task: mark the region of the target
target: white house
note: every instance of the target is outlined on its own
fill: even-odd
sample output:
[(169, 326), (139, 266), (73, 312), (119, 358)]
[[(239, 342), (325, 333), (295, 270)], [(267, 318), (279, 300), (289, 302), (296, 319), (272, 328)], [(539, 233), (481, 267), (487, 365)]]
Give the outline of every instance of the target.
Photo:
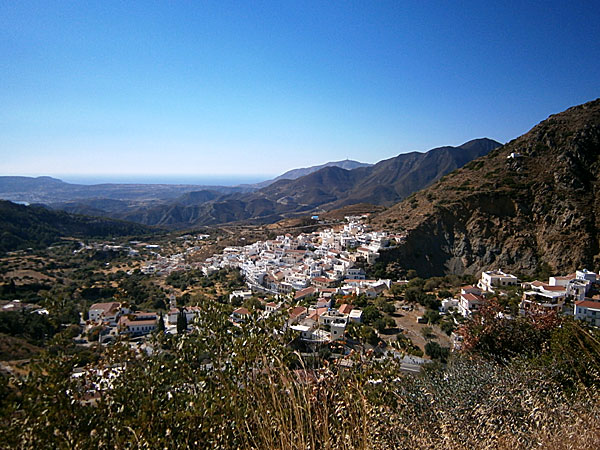
[(495, 270), (491, 271), (486, 271), (482, 272), (481, 277), (478, 283), (478, 287), (484, 291), (494, 293), (494, 287), (513, 286), (517, 285), (518, 281), (517, 277), (511, 274), (507, 274), (500, 270)]
[(600, 301), (584, 300), (575, 302), (574, 309), (574, 315), (576, 320), (581, 320), (585, 321), (594, 326), (600, 326)]
[(105, 303), (97, 303), (90, 306), (89, 313), (89, 319), (94, 322), (103, 321), (109, 322), (110, 325), (114, 326), (117, 324), (118, 320), (121, 315), (129, 313), (129, 309), (121, 306), (120, 302), (107, 302)]
[(332, 323), (330, 326), (330, 332), (331, 340), (339, 340), (343, 339), (345, 331), (346, 325), (346, 323)]
[(443, 300), (442, 300), (440, 308), (441, 313), (442, 312), (448, 312), (450, 308), (454, 308), (458, 307), (459, 301), (459, 300), (452, 298), (447, 298)]
[(482, 296), (469, 293), (461, 293), (460, 298), (458, 301), (458, 308), (460, 313), (465, 317), (469, 316), (480, 309), (481, 305), (483, 305), (485, 301)]
[(362, 321), (362, 310), (354, 309), (351, 310), (348, 316), (350, 321), (356, 322), (357, 323), (361, 323)]
[(229, 299), (231, 302), (235, 297), (239, 298), (243, 301), (250, 299), (252, 296), (252, 291), (250, 290), (242, 291), (244, 290), (238, 290), (234, 291), (230, 294)]
[(120, 331), (135, 336), (145, 335), (150, 333), (156, 329), (158, 317), (156, 313), (150, 312), (140, 312), (121, 316), (118, 322), (118, 324)]
[(530, 282), (529, 284), (530, 289), (524, 292), (521, 303), (521, 311), (554, 311), (561, 312), (567, 295), (567, 287), (562, 285), (554, 286), (538, 281)]
[[(200, 314), (201, 308), (197, 306), (190, 306), (183, 308), (186, 315), (186, 319), (188, 324), (192, 322), (196, 316)], [(171, 308), (168, 314), (168, 323), (172, 325), (177, 323), (177, 319), (179, 314), (179, 309), (175, 308)]]
[(583, 269), (581, 270), (577, 270), (576, 273), (576, 278), (580, 280), (586, 280), (592, 282), (596, 282), (597, 278), (597, 274), (594, 272), (588, 271), (587, 269)]
[(322, 325), (343, 324), (345, 328), (347, 321), (347, 316), (335, 310), (329, 310), (319, 316), (319, 324)]
[(249, 319), (251, 315), (250, 311), (246, 308), (245, 307), (242, 307), (235, 309), (230, 316), (231, 321), (235, 323), (240, 323), (244, 322)]

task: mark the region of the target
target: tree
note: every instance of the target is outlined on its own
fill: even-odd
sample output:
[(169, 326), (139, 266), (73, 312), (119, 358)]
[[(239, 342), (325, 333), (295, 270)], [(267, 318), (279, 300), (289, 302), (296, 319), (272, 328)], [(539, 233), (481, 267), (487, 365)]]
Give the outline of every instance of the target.
[(440, 286), (441, 282), (440, 278), (435, 277), (427, 280), (424, 285), (424, 290), (427, 291), (432, 291)]
[(382, 311), (388, 314), (393, 314), (396, 310), (396, 308), (393, 303), (389, 302), (387, 302), (383, 305), (382, 310)]
[(440, 315), (438, 311), (433, 310), (429, 310), (424, 313), (424, 318), (426, 319), (428, 324), (435, 324), (439, 322), (440, 320)]
[(12, 295), (16, 294), (16, 286), (14, 281), (15, 280), (11, 278), (8, 284), (5, 284), (3, 287), (3, 293), (8, 295)]
[(165, 329), (166, 329), (164, 321), (164, 317), (162, 312), (160, 312), (159, 315), (158, 326), (158, 330), (160, 333), (164, 333)]
[(396, 327), (396, 323), (394, 319), (393, 318), (388, 316), (388, 317), (385, 318), (385, 321), (387, 328), (392, 328)]
[(381, 313), (379, 311), (375, 306), (371, 305), (366, 307), (363, 311), (363, 319), (366, 324), (370, 324), (372, 323), (381, 317)]
[(445, 320), (441, 322), (440, 327), (449, 337), (455, 329), (455, 325), (452, 319), (449, 320)]
[(433, 359), (438, 359), (443, 362), (446, 362), (450, 352), (450, 348), (441, 346), (436, 342), (429, 341), (425, 346), (425, 353)]
[(540, 313), (512, 318), (504, 314), (504, 309), (496, 300), (491, 300), (487, 305), (481, 308), (479, 312), (463, 324), (458, 333), (463, 337), (462, 349), (466, 351), (475, 351), (501, 361), (520, 355), (535, 355), (541, 352), (550, 338), (553, 331), (559, 327), (563, 321), (555, 312)]
[(446, 290), (439, 290), (437, 294), (438, 298), (443, 299), (449, 298), (452, 297), (452, 293), (450, 291)]
[(376, 333), (374, 329), (368, 326), (365, 326), (361, 328), (361, 332), (360, 332), (362, 340), (373, 346), (376, 346), (379, 342), (379, 338)]
[(177, 333), (180, 334), (184, 334), (187, 329), (187, 319), (185, 311), (183, 308), (180, 308), (177, 319)]
[(405, 298), (407, 302), (414, 303), (418, 302), (423, 294), (422, 290), (419, 288), (415, 287), (411, 287), (406, 289), (405, 294)]
[(379, 333), (383, 332), (386, 328), (386, 322), (383, 318), (379, 318), (374, 321), (374, 324), (373, 324)]

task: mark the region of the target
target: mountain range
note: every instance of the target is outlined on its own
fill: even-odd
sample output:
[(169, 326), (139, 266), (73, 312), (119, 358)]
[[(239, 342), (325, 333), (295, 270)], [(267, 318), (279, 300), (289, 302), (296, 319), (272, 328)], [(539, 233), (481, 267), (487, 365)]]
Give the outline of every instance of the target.
[[(422, 276), (453, 274), (474, 274), (482, 270), (498, 268), (520, 274), (541, 276), (548, 273), (568, 273), (580, 268), (597, 269), (600, 264), (600, 98), (551, 116), (524, 135), (504, 145), (488, 139), (478, 139), (456, 147), (441, 147), (425, 153), (408, 153), (371, 165), (348, 170), (338, 167), (324, 167), (295, 179), (280, 179), (261, 189), (222, 192), (212, 189), (197, 190), (132, 208), (128, 200), (104, 198), (61, 204), (63, 208), (93, 210), (98, 215), (110, 215), (145, 224), (155, 224), (177, 228), (233, 222), (273, 222), (284, 217), (305, 216), (310, 213), (370, 203), (388, 207), (369, 218), (373, 227), (401, 235), (395, 247), (381, 253), (379, 262), (405, 270), (414, 269)], [(0, 201), (0, 250), (47, 245), (61, 236), (103, 236), (145, 233), (152, 231), (141, 225), (73, 215), (38, 207), (27, 207)], [(23, 183), (33, 184), (36, 189), (58, 192), (65, 187), (60, 180), (44, 177), (34, 180), (4, 180), (3, 189), (18, 190)], [(110, 186), (105, 191), (115, 193), (117, 188)]]
[[(211, 191), (202, 191), (190, 193), (168, 202), (149, 207), (132, 209), (122, 212), (108, 212), (110, 216), (149, 225), (156, 225), (175, 228), (212, 225), (234, 222), (267, 223), (278, 221), (283, 218), (316, 213), (358, 203), (369, 203), (379, 205), (390, 205), (433, 182), (453, 170), (501, 145), (489, 139), (478, 139), (456, 147), (442, 147), (423, 153), (415, 152), (399, 155), (371, 166), (364, 166), (349, 170), (334, 166), (327, 166), (295, 179), (281, 179), (257, 191), (245, 193), (219, 194)], [(78, 205), (56, 205), (72, 212), (87, 212)]]
[(600, 263), (600, 98), (551, 116), (524, 135), (453, 172), (432, 185), (372, 218), (373, 225), (406, 235), (397, 248), (384, 254), (382, 262), (392, 262), (407, 269), (416, 269), (421, 276), (470, 273), (474, 274), (482, 270), (499, 268), (523, 274), (542, 276), (543, 272), (566, 274), (581, 268), (597, 268)]
[(55, 209), (81, 214), (122, 219), (147, 225), (155, 225), (174, 228), (221, 224), (233, 222), (270, 223), (289, 217), (324, 211), (359, 203), (368, 203), (376, 205), (390, 205), (435, 181), (445, 174), (488, 152), (501, 144), (489, 139), (477, 139), (456, 147), (440, 147), (424, 153), (414, 152), (404, 154), (370, 165), (350, 160), (332, 162), (317, 166), (291, 170), (276, 178), (259, 184), (230, 187), (175, 185), (139, 185), (105, 184), (92, 186), (69, 184), (53, 178), (0, 177), (0, 198), (43, 204)]

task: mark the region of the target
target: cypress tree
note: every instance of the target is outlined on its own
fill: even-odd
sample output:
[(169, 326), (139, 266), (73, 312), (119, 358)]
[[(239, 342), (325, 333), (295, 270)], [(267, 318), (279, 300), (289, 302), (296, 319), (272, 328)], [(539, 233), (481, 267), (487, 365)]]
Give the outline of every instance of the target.
[(162, 311), (159, 314), (158, 327), (158, 331), (164, 333), (165, 329), (166, 329), (164, 321), (164, 319)]
[(185, 312), (183, 308), (180, 308), (177, 320), (177, 334), (181, 334), (185, 332), (187, 328), (187, 318)]

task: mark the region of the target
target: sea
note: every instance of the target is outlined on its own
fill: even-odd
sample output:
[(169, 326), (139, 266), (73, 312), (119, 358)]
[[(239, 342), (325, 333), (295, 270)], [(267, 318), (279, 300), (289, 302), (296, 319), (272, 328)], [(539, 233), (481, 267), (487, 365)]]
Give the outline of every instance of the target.
[(160, 184), (183, 185), (224, 186), (235, 186), (245, 184), (252, 184), (275, 178), (275, 175), (172, 175), (83, 175), (77, 175), (69, 174), (67, 175), (51, 175), (54, 177), (68, 183), (87, 185), (103, 184), (107, 183), (116, 184)]

